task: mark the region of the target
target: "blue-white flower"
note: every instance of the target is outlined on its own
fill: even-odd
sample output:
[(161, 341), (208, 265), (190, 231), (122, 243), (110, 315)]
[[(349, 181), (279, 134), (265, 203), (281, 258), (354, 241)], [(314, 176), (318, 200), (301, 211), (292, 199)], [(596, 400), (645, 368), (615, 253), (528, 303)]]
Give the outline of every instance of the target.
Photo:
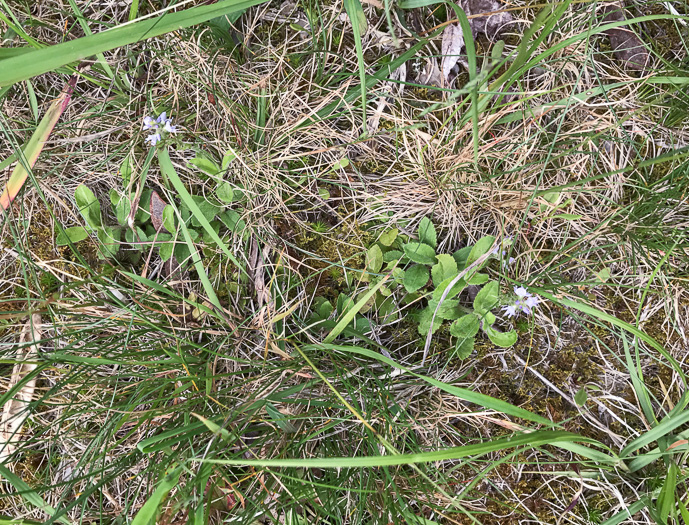
[(514, 292), (519, 298), (530, 297), (531, 297), (531, 294), (523, 287), (518, 287), (514, 286)]
[(518, 314), (515, 306), (513, 305), (507, 305), (503, 307), (503, 311), (505, 311), (508, 317), (512, 317)]
[(151, 146), (155, 146), (161, 139), (161, 137), (160, 133), (155, 133), (150, 135), (146, 138), (146, 142), (150, 142)]
[(155, 120), (153, 117), (149, 116), (144, 117), (143, 121), (144, 125), (143, 130), (150, 130), (152, 133), (146, 138), (146, 142), (153, 146), (155, 146), (165, 136), (160, 134), (161, 132), (170, 133), (175, 133), (178, 129), (171, 124), (173, 118), (167, 118), (166, 112), (162, 112)]
[(148, 116), (147, 115), (144, 119), (144, 130), (156, 129), (158, 128), (158, 124), (152, 117)]
[(507, 314), (508, 317), (513, 317), (520, 314), (520, 313), (531, 314), (533, 309), (540, 303), (539, 297), (532, 294), (523, 287), (514, 286), (514, 294), (517, 296), (513, 303), (503, 307), (503, 311)]

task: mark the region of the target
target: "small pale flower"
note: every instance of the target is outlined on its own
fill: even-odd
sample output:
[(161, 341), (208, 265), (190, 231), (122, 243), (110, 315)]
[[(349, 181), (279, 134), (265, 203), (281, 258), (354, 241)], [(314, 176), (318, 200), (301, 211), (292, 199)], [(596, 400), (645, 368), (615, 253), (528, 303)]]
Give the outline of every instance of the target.
[(514, 305), (508, 305), (503, 307), (503, 310), (507, 315), (510, 318), (516, 315), (517, 315), (517, 311)]
[(177, 133), (177, 127), (172, 125), (172, 118), (167, 117), (166, 112), (163, 112), (156, 118), (149, 116), (144, 117), (144, 130), (150, 130), (152, 133), (146, 138), (146, 142), (153, 146), (160, 142), (167, 133)]
[(527, 297), (525, 298), (531, 297), (531, 294), (523, 287), (516, 287), (515, 285), (514, 289), (514, 293), (520, 298), (522, 298)]
[(520, 313), (531, 314), (533, 309), (539, 305), (541, 301), (539, 297), (532, 294), (523, 287), (514, 286), (514, 292), (516, 296), (512, 304), (507, 305), (502, 308), (508, 317), (513, 317), (519, 315)]
[(158, 125), (155, 120), (151, 117), (147, 115), (144, 119), (144, 130), (157, 129)]
[(161, 135), (159, 133), (155, 133), (150, 135), (146, 138), (146, 142), (150, 142), (151, 146), (155, 146), (161, 139)]

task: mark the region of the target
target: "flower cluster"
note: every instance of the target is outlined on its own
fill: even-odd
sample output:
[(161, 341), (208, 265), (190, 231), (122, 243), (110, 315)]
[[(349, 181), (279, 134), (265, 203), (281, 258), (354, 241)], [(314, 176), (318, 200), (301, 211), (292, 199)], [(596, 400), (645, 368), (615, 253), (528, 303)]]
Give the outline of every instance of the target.
[(538, 296), (533, 295), (523, 287), (518, 287), (514, 286), (514, 291), (517, 297), (514, 303), (504, 306), (503, 310), (509, 318), (515, 316), (522, 312), (530, 314), (532, 309), (538, 306), (540, 300)]
[(177, 131), (176, 127), (171, 124), (173, 118), (167, 118), (166, 112), (162, 112), (156, 119), (147, 115), (144, 119), (144, 130), (150, 130), (152, 133), (146, 138), (146, 142), (150, 142), (150, 146), (154, 146), (162, 139), (161, 132), (162, 131), (169, 133), (174, 133)]

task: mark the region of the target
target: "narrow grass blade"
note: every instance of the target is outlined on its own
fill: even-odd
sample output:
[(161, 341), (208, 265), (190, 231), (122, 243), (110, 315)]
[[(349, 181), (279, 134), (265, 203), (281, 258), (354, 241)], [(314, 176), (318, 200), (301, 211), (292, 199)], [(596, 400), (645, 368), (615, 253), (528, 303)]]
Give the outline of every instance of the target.
[(179, 211), (175, 208), (179, 221), (179, 225), (183, 235), (186, 244), (190, 252), (192, 261), (196, 270), (205, 292), (211, 304), (222, 311), (221, 304), (207, 275), (206, 270), (199, 255), (186, 225)]
[(677, 482), (678, 472), (678, 468), (675, 462), (671, 460), (665, 480), (657, 500), (657, 510), (661, 522), (666, 523), (671, 514), (676, 514), (676, 502), (675, 493)]
[(36, 50), (18, 57), (10, 58), (4, 61), (0, 76), (0, 86), (6, 86), (81, 60), (100, 53), (173, 31), (195, 25), (232, 12), (244, 10), (264, 2), (266, 0), (224, 0), (213, 4), (200, 6), (174, 13), (170, 13), (154, 18), (126, 24), (100, 33)]
[(673, 356), (666, 351), (654, 338), (632, 325), (596, 308), (582, 304), (567, 298), (557, 298), (547, 291), (536, 288), (532, 288), (535, 292), (554, 303), (574, 309), (591, 316), (602, 321), (608, 322), (615, 326), (621, 328), (649, 344), (653, 348), (663, 355), (679, 375), (685, 388), (687, 387), (684, 371), (682, 367)]
[[(29, 503), (52, 517), (54, 517), (57, 513), (56, 509), (47, 504), (40, 495), (36, 492), (20, 478), (12, 472), (4, 465), (0, 465), (0, 474), (17, 492), (24, 499)], [(66, 525), (70, 525), (71, 523), (68, 519), (63, 516), (59, 516), (56, 520)]]
[(76, 83), (76, 76), (72, 76), (59, 95), (53, 102), (34, 132), (23, 151), (25, 159), (20, 159), (12, 173), (0, 198), (0, 207), (6, 211), (24, 184), (29, 174), (29, 170), (33, 167), (54, 127), (67, 106)]
[(330, 343), (350, 324), (354, 317), (385, 283), (390, 275), (387, 275), (364, 295), (352, 308), (348, 310), (342, 318), (324, 340), (325, 344)]
[[(441, 30), (435, 32), (428, 38), (423, 38), (394, 60), (382, 67), (372, 75), (367, 77), (365, 83), (365, 89), (369, 90), (377, 83), (389, 77), (389, 75), (402, 65), (409, 60), (414, 58), (419, 50), (423, 48), (431, 39), (437, 36)], [(361, 91), (356, 88), (352, 88), (347, 92), (343, 98), (339, 99), (316, 112), (315, 116), (311, 116), (307, 117), (295, 127), (295, 130), (305, 127), (329, 117), (338, 109), (343, 105), (353, 102), (360, 95)], [(282, 142), (287, 139), (287, 136), (280, 141)]]
[(304, 459), (279, 459), (257, 460), (238, 459), (224, 460), (205, 460), (200, 458), (196, 461), (228, 465), (248, 465), (260, 467), (330, 468), (352, 468), (406, 465), (458, 459), (471, 456), (480, 456), (491, 452), (521, 447), (535, 448), (544, 445), (553, 445), (560, 442), (593, 441), (571, 433), (562, 431), (536, 431), (536, 432), (517, 435), (477, 444), (419, 453), (384, 456), (320, 458)]
[(162, 171), (168, 178), (184, 203), (194, 215), (217, 245), (223, 252), (237, 267), (241, 271), (246, 273), (246, 271), (234, 255), (229, 250), (226, 245), (215, 231), (203, 214), (187, 190), (173, 167), (168, 151), (162, 148), (158, 153), (159, 163)]
[(600, 525), (617, 525), (624, 522), (633, 516), (633, 515), (647, 507), (650, 503), (650, 499), (646, 497), (642, 497), (640, 500), (631, 505), (626, 509), (617, 513), (613, 516)]
[(632, 441), (620, 452), (620, 457), (624, 458), (628, 456), (632, 453), (656, 441), (675, 429), (689, 422), (689, 411), (685, 411), (674, 417), (666, 417), (663, 421), (653, 428)]
[(176, 485), (182, 472), (182, 467), (180, 466), (164, 476), (155, 490), (141, 508), (132, 521), (132, 525), (149, 525), (155, 523), (155, 519), (159, 509), (163, 501), (167, 495)]
[[(88, 36), (93, 34), (82, 12), (77, 5), (75, 0), (68, 0), (69, 3), (84, 33)], [(100, 65), (111, 80), (116, 80), (115, 75), (106, 60), (102, 52), (96, 54), (98, 60), (98, 64)]]
[(344, 6), (350, 19), (353, 29), (353, 33), (355, 44), (360, 81), (360, 87), (363, 117), (362, 121), (363, 133), (365, 136), (367, 132), (366, 125), (367, 120), (366, 111), (366, 78), (365, 63), (361, 38), (366, 29), (366, 18), (361, 5), (360, 0), (344, 0)]
[(374, 359), (395, 368), (406, 372), (418, 377), (444, 391), (454, 395), (466, 401), (509, 415), (552, 427), (557, 424), (547, 419), (498, 399), (470, 390), (447, 384), (424, 375), (413, 372), (408, 368), (377, 352), (355, 346), (324, 344), (320, 345), (308, 345), (303, 348), (310, 349), (315, 350), (325, 348), (346, 353), (355, 354)]

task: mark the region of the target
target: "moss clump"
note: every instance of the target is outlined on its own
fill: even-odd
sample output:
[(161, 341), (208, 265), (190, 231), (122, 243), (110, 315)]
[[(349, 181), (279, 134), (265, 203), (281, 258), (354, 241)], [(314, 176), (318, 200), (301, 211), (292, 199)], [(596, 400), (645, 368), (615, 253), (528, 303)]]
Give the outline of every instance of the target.
[(329, 269), (335, 266), (345, 265), (347, 269), (364, 270), (365, 266), (365, 259), (366, 247), (373, 239), (371, 233), (364, 229), (357, 223), (351, 224), (343, 223), (326, 234), (303, 228), (297, 234), (295, 240), (298, 247), (312, 255), (305, 261), (311, 266), (318, 269)]

